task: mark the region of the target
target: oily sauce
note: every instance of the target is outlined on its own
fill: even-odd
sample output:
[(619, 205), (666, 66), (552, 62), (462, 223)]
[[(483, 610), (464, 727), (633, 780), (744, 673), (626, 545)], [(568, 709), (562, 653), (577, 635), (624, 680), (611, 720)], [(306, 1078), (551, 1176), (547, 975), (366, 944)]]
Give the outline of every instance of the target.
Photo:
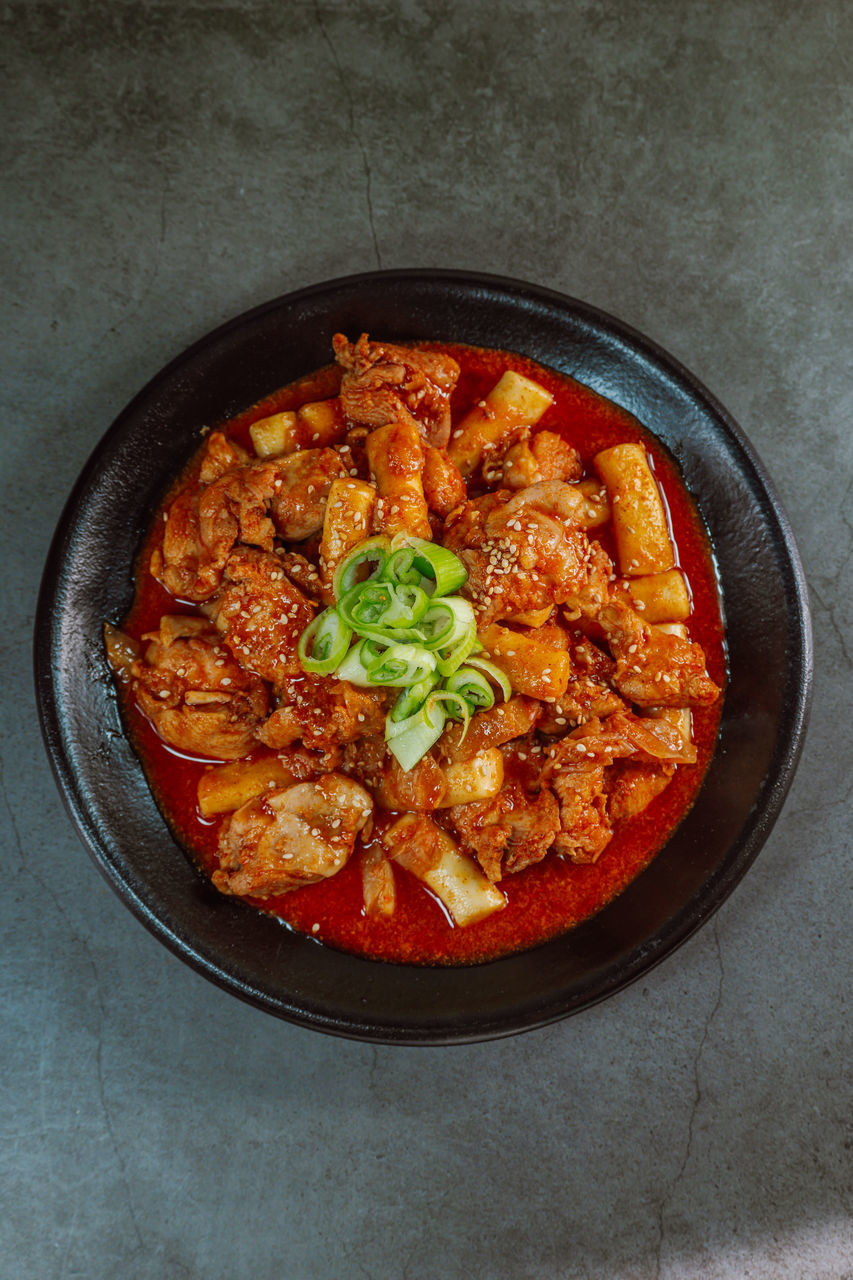
[[(401, 868), (395, 868), (396, 908), (391, 919), (372, 919), (363, 914), (361, 860), (358, 848), (342, 871), (324, 881), (253, 905), (279, 918), (286, 925), (335, 947), (378, 959), (419, 964), (470, 964), (535, 945), (568, 929), (602, 909), (636, 877), (662, 847), (695, 798), (714, 749), (723, 698), (712, 706), (691, 711), (698, 763), (678, 766), (671, 782), (646, 810), (618, 829), (596, 864), (578, 865), (551, 854), (544, 861), (499, 882), (508, 906), (476, 924), (460, 929), (423, 884)], [(577, 449), (587, 471), (596, 452), (620, 443), (640, 442), (648, 449), (667, 509), (677, 561), (688, 579), (694, 608), (687, 624), (690, 638), (703, 645), (710, 677), (723, 688), (726, 676), (725, 648), (716, 578), (707, 535), (671, 457), (632, 415), (575, 380), (514, 354), (443, 343), (462, 369), (451, 403), (454, 422), (485, 396), (503, 372), (510, 368), (544, 385), (555, 399), (536, 427), (560, 433)], [(158, 804), (179, 841), (207, 874), (215, 869), (217, 841), (222, 819), (204, 820), (197, 809), (197, 784), (210, 762), (184, 756), (164, 744), (122, 686), (123, 708), (128, 729)], [(168, 497), (156, 516), (138, 561), (135, 597), (123, 630), (135, 638), (157, 628), (164, 613), (196, 612), (194, 605), (177, 603), (148, 572), (150, 554), (162, 536), (162, 516)], [(331, 365), (278, 392), (234, 419), (224, 429), (237, 443), (250, 448), (249, 426), (264, 416), (337, 394), (342, 371)], [(607, 528), (591, 531), (613, 555)], [(252, 759), (275, 753), (259, 746)]]

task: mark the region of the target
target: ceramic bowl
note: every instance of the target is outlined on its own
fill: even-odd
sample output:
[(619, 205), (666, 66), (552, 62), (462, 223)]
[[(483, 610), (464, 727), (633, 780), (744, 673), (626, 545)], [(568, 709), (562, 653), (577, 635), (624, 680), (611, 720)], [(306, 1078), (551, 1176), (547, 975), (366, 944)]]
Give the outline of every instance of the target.
[[(771, 482), (743, 432), (694, 376), (648, 339), (582, 302), (521, 282), (459, 272), (414, 269), (354, 276), (288, 294), (233, 320), (201, 340), (157, 375), (123, 412), (97, 445), (67, 504), (50, 551), (37, 612), (35, 651), (37, 693), (47, 751), (70, 815), (95, 862), (129, 908), (176, 954), (226, 990), (286, 1020), (330, 1033), (379, 1042), (432, 1044), (480, 1040), (514, 1033), (565, 1017), (618, 991), (670, 954), (712, 915), (751, 865), (779, 813), (799, 756), (808, 711), (812, 664), (806, 589), (794, 539)], [(457, 968), (410, 967), (356, 958), (298, 934), (211, 888), (170, 834), (122, 728), (102, 649), (102, 621), (121, 617), (131, 602), (133, 562), (151, 513), (198, 442), (201, 427), (222, 421), (329, 359), (331, 335), (337, 331), (374, 333), (388, 340), (426, 338), (514, 350), (583, 381), (649, 426), (675, 456), (709, 530), (722, 587), (730, 667), (718, 747), (694, 806), (652, 864), (604, 910), (575, 929), (534, 949), (484, 964)]]

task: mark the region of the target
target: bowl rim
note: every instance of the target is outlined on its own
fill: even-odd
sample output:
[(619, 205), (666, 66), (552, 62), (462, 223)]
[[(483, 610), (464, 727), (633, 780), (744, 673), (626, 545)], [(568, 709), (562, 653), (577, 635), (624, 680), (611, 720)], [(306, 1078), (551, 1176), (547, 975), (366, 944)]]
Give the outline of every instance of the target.
[[(500, 1038), (558, 1021), (617, 993), (673, 953), (721, 907), (753, 862), (781, 811), (802, 752), (812, 696), (813, 648), (806, 579), (792, 527), (773, 483), (750, 440), (719, 401), (680, 361), (652, 340), (605, 311), (561, 292), (506, 276), (444, 268), (404, 268), (342, 276), (285, 293), (233, 317), (196, 340), (153, 375), (96, 442), (64, 506), (46, 560), (36, 608), (33, 651), (36, 700), (43, 739), (59, 792), (79, 837), (103, 876), (135, 916), (176, 955), (217, 985), (253, 1005), (297, 1025), (348, 1038), (380, 1043), (439, 1045)], [(201, 354), (219, 348), (230, 335), (280, 311), (328, 295), (365, 288), (402, 286), (417, 283), (501, 294), (511, 304), (536, 304), (563, 312), (645, 361), (684, 389), (733, 441), (765, 501), (763, 514), (774, 526), (774, 546), (782, 551), (782, 567), (787, 575), (790, 633), (797, 659), (772, 762), (749, 816), (731, 845), (724, 865), (628, 960), (588, 985), (585, 994), (541, 1007), (528, 1006), (523, 1013), (482, 1016), (472, 1025), (397, 1026), (373, 1015), (344, 1019), (300, 1000), (290, 1000), (241, 974), (239, 962), (205, 954), (151, 907), (142, 883), (122, 873), (109, 854), (72, 765), (54, 671), (54, 643), (62, 569), (84, 499), (97, 478), (101, 454), (126, 431), (140, 410), (166, 383)], [(434, 974), (460, 973), (466, 969), (396, 965), (349, 956), (355, 964)], [(509, 956), (465, 968), (489, 969), (515, 959)], [(553, 946), (557, 938), (527, 951)]]

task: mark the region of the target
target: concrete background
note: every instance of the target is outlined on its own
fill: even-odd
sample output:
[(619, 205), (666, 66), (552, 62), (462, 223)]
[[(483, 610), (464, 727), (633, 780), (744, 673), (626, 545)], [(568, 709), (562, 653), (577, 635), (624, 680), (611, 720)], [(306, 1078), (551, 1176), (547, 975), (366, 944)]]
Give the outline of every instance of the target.
[[(0, 1277), (166, 1280), (301, 1277), (674, 1280), (838, 1280), (852, 1276), (850, 1127), (851, 654), (853, 632), (851, 182), (853, 10), (842, 0), (708, 0), (344, 3), (271, 0), (44, 3), (0, 5), (3, 229), (3, 807)], [(289, 1028), (221, 993), (168, 954), (126, 912), (91, 865), (61, 808), (39, 739), (30, 678), (30, 636), (37, 585), (54, 523), (82, 463), (113, 417), (162, 364), (223, 320), (288, 289), (376, 266), (447, 266), (500, 272), (559, 288), (616, 314), (669, 349), (710, 386), (748, 433), (775, 479), (800, 543), (812, 591), (817, 653), (816, 699), (805, 756), (784, 812), (755, 867), (709, 925), (646, 979), (601, 1006), (549, 1029), (498, 1043), (442, 1050), (371, 1048)]]

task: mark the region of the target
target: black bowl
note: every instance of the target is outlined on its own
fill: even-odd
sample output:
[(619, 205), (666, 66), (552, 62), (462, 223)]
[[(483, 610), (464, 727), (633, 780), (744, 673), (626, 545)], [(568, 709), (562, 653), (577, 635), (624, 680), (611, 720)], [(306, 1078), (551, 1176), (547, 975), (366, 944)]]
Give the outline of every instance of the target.
[[(243, 315), (204, 338), (155, 377), (119, 417), (94, 451), (67, 504), (48, 558), (37, 612), (35, 650), (37, 696), (48, 754), (69, 812), (98, 867), (133, 912), (180, 957), (227, 990), (291, 1022), (336, 1034), (383, 1043), (452, 1043), (498, 1037), (554, 1021), (608, 996), (646, 972), (711, 916), (750, 866), (780, 811), (800, 754), (810, 697), (812, 658), (806, 588), (792, 533), (769, 479), (741, 430), (695, 378), (653, 343), (584, 303), (520, 282), (460, 272), (415, 270), (353, 276), (293, 293)], [(427, 338), (514, 350), (570, 374), (636, 415), (674, 453), (711, 533), (723, 593), (731, 669), (718, 748), (693, 809), (655, 860), (614, 902), (579, 927), (537, 948), (484, 964), (457, 968), (411, 967), (359, 959), (311, 940), (213, 890), (174, 841), (149, 792), (140, 764), (124, 735), (102, 652), (103, 619), (119, 619), (131, 601), (133, 562), (144, 530), (167, 485), (199, 443), (201, 428), (232, 416), (292, 379), (328, 362), (331, 335), (369, 331), (390, 340)]]

